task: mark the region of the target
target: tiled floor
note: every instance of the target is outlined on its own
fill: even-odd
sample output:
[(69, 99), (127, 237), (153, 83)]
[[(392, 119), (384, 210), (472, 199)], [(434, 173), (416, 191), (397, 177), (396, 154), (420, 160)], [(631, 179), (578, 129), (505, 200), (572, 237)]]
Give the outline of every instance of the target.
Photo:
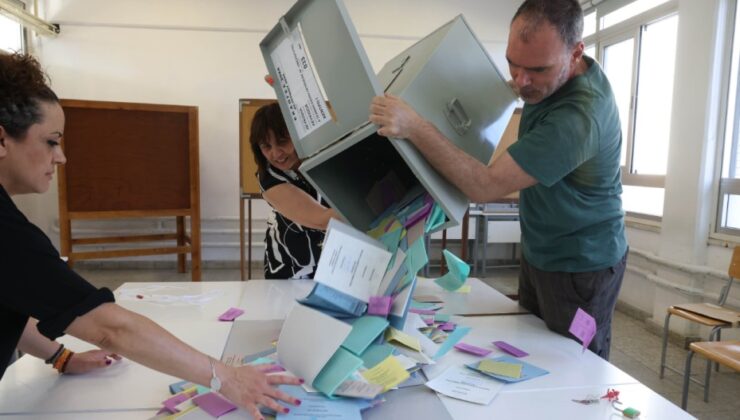
[[(611, 362), (644, 384), (674, 403), (680, 405), (682, 382), (682, 377), (668, 370), (664, 379), (659, 379), (658, 370), (660, 355), (661, 338), (645, 328), (643, 321), (617, 311), (613, 321), (613, 334), (611, 354)], [(703, 389), (695, 383), (691, 385), (688, 406), (690, 413), (701, 419), (740, 419), (740, 375), (722, 368), (719, 373), (713, 372), (711, 383), (710, 403), (703, 402)], [(90, 281), (100, 287), (104, 286), (114, 289), (124, 282), (139, 281), (190, 281), (190, 274), (179, 274), (170, 269), (142, 270), (120, 270), (81, 268), (77, 271)], [(505, 269), (493, 270), (489, 269), (487, 277), (483, 280), (505, 294), (515, 294), (517, 288), (516, 269)], [(240, 279), (240, 271), (233, 269), (205, 269), (203, 273), (203, 281), (227, 281)], [(671, 366), (682, 367), (685, 361), (685, 350), (669, 342), (668, 357)], [(693, 371), (699, 373), (704, 371), (704, 360), (695, 356)], [(254, 270), (253, 278), (261, 278), (261, 270)]]

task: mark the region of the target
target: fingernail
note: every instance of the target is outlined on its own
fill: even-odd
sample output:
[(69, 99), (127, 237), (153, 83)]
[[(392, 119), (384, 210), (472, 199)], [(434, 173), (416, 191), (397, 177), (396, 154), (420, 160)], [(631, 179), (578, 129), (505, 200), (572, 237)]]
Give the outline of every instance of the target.
[(283, 412), (287, 414), (290, 411), (289, 408), (285, 408), (284, 407)]
[(302, 384), (306, 381), (302, 378), (299, 378), (299, 383)]
[(107, 364), (105, 365), (109, 365), (113, 362), (111, 360), (107, 359), (105, 363)]
[(295, 404), (296, 406), (300, 406), (302, 402), (300, 401), (302, 400), (296, 399), (296, 403)]

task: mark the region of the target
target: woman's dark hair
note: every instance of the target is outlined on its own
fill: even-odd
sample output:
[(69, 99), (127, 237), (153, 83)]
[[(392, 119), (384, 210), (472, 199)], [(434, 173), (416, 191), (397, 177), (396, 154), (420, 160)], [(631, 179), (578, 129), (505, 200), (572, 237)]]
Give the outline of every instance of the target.
[[(572, 49), (582, 39), (583, 25), (583, 15), (580, 3), (576, 0), (525, 0), (514, 15), (512, 22), (518, 17), (522, 16), (529, 23), (524, 30), (534, 32), (543, 21), (547, 21), (556, 28), (565, 46)], [(526, 37), (528, 33), (520, 34)]]
[(17, 53), (10, 54), (0, 53), (0, 124), (9, 135), (17, 139), (24, 138), (30, 126), (41, 121), (42, 114), (40, 108), (40, 102), (59, 102), (58, 98), (48, 85), (48, 78), (41, 69), (39, 62), (33, 57), (27, 54)]
[(260, 148), (260, 144), (268, 139), (270, 132), (272, 132), (276, 139), (285, 138), (291, 138), (289, 133), (278, 103), (276, 102), (260, 107), (255, 113), (252, 121), (250, 135), (250, 144), (259, 173), (264, 174), (268, 165), (267, 161)]

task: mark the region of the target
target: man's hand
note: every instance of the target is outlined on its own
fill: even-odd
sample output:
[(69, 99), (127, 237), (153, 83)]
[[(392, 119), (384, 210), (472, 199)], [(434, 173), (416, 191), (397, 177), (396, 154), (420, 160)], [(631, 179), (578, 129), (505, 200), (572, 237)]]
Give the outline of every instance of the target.
[(413, 141), (415, 137), (414, 134), (427, 122), (420, 116), (404, 101), (398, 97), (390, 94), (385, 94), (385, 96), (378, 96), (374, 98), (371, 103), (369, 120), (380, 127), (377, 134), (387, 137), (408, 139)]

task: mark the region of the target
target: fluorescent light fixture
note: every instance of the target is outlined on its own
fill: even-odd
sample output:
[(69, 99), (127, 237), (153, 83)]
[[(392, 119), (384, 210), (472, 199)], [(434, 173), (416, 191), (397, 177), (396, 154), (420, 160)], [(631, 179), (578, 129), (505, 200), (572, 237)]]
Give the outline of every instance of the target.
[(0, 14), (17, 21), (25, 27), (34, 30), (39, 34), (54, 37), (60, 32), (59, 25), (49, 23), (26, 11), (15, 2), (8, 0), (0, 0)]

